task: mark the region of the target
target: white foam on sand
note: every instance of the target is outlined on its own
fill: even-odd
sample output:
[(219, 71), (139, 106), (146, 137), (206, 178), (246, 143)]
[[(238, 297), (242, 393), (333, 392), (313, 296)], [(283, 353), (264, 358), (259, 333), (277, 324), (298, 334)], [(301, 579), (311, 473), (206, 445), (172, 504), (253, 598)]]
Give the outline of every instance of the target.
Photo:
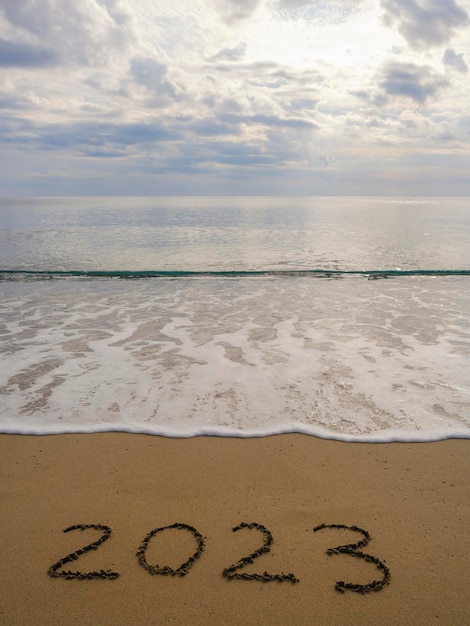
[(72, 432), (124, 431), (184, 438), (203, 434), (248, 437), (294, 431), (347, 441), (425, 441), (454, 437), (470, 437), (470, 384), (468, 374), (470, 347), (470, 294), (467, 277), (410, 277), (369, 281), (362, 277), (332, 280), (303, 277), (260, 277), (239, 279), (70, 280), (28, 283), (3, 283), (0, 310), (0, 432), (45, 434)]

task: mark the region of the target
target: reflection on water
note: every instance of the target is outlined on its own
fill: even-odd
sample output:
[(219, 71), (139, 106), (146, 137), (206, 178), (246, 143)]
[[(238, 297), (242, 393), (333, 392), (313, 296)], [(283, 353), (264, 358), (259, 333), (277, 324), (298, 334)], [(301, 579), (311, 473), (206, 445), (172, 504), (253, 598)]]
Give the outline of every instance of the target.
[(85, 270), (193, 270), (317, 269), (356, 270), (387, 269), (470, 269), (470, 215), (465, 198), (440, 199), (308, 198), (68, 198), (64, 199), (0, 201), (0, 269)]

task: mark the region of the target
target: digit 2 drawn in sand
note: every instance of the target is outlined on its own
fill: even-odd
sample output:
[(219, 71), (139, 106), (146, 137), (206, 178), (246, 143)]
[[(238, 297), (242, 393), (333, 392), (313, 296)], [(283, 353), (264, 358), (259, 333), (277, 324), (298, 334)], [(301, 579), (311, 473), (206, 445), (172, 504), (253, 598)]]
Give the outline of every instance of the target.
[(114, 579), (119, 577), (119, 573), (108, 570), (102, 570), (84, 573), (86, 572), (65, 570), (59, 571), (66, 563), (77, 560), (81, 555), (91, 550), (95, 550), (110, 537), (112, 531), (109, 526), (98, 524), (81, 524), (68, 527), (62, 532), (66, 533), (75, 530), (79, 530), (83, 531), (89, 529), (102, 530), (103, 534), (99, 539), (69, 554), (58, 561), (49, 568), (48, 573), (50, 577), (62, 577), (68, 579), (92, 579), (96, 578), (107, 579)]
[(263, 574), (249, 573), (242, 573), (236, 572), (246, 565), (253, 563), (254, 560), (265, 553), (269, 553), (273, 540), (272, 534), (267, 528), (260, 524), (254, 522), (249, 524), (242, 523), (232, 529), (235, 532), (243, 528), (256, 529), (260, 531), (263, 535), (264, 542), (262, 546), (248, 556), (242, 558), (234, 564), (223, 570), (223, 576), (229, 579), (258, 580), (263, 582), (276, 581), (281, 582), (288, 581), (294, 583), (300, 582), (293, 574), (271, 574), (265, 571)]
[[(196, 560), (201, 556), (205, 546), (204, 540), (201, 534), (192, 526), (182, 523), (176, 523), (171, 525), (154, 529), (148, 533), (142, 542), (136, 554), (139, 564), (152, 575), (175, 576), (185, 576), (193, 565)], [(176, 569), (174, 569), (168, 566), (150, 565), (147, 561), (145, 554), (151, 539), (158, 533), (170, 528), (174, 528), (188, 531), (192, 533), (197, 542), (197, 549), (191, 557)]]
[(347, 554), (354, 557), (363, 559), (367, 561), (375, 564), (377, 568), (383, 572), (383, 576), (382, 580), (375, 580), (364, 585), (352, 583), (347, 583), (343, 581), (337, 581), (335, 585), (335, 589), (342, 593), (349, 590), (363, 594), (372, 591), (380, 591), (384, 586), (390, 582), (390, 572), (388, 568), (382, 561), (371, 555), (359, 551), (359, 548), (365, 547), (368, 543), (370, 539), (370, 535), (367, 531), (355, 526), (350, 527), (338, 524), (322, 524), (312, 529), (316, 532), (326, 528), (351, 530), (359, 533), (363, 535), (363, 539), (355, 544), (348, 544), (331, 548), (326, 551), (327, 555), (338, 554)]

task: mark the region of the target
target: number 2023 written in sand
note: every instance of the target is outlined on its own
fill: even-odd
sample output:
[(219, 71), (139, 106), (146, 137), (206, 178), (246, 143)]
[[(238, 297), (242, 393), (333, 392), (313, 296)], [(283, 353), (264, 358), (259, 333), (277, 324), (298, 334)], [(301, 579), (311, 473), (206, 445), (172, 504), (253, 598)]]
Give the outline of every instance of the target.
[[(186, 576), (205, 550), (205, 539), (194, 527), (184, 523), (173, 523), (175, 524), (154, 529), (147, 534), (141, 543), (136, 554), (139, 564), (152, 575), (169, 576)], [(347, 590), (359, 593), (366, 593), (372, 591), (379, 591), (390, 582), (390, 571), (383, 561), (359, 550), (368, 544), (370, 536), (367, 531), (356, 526), (347, 526), (340, 524), (321, 524), (313, 529), (314, 533), (326, 529), (350, 530), (363, 536), (360, 541), (331, 548), (326, 551), (327, 555), (344, 554), (370, 562), (382, 573), (382, 578), (366, 584), (359, 584), (341, 581), (336, 582), (335, 589), (343, 594)], [(176, 569), (167, 565), (149, 564), (145, 555), (150, 542), (155, 535), (169, 529), (178, 529), (192, 534), (196, 542), (196, 551)], [(258, 531), (262, 537), (262, 545), (256, 550), (223, 570), (222, 575), (229, 580), (255, 580), (265, 582), (285, 582), (298, 583), (299, 579), (294, 574), (250, 573), (240, 571), (262, 555), (270, 552), (273, 539), (271, 532), (263, 525), (253, 522), (251, 523), (242, 523), (232, 529), (234, 533), (243, 529)], [(80, 524), (67, 527), (64, 532), (92, 529), (101, 531), (102, 535), (94, 542), (90, 543), (60, 559), (48, 569), (49, 576), (70, 579), (114, 579), (119, 577), (119, 573), (109, 570), (85, 572), (66, 570), (62, 569), (65, 564), (76, 560), (84, 553), (95, 550), (111, 536), (112, 531), (110, 527), (102, 524)]]

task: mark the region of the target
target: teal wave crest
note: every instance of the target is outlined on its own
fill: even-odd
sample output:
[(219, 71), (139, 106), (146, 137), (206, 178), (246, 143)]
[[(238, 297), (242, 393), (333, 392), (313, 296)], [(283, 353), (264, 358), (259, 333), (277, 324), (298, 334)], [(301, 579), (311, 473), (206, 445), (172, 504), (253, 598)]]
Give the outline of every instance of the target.
[(290, 270), (154, 270), (137, 271), (129, 270), (0, 270), (0, 280), (4, 281), (11, 280), (48, 280), (70, 278), (86, 278), (90, 279), (99, 278), (124, 279), (171, 278), (197, 278), (201, 277), (228, 278), (261, 277), (301, 277), (340, 278), (350, 276), (357, 276), (372, 279), (390, 278), (405, 276), (470, 276), (470, 270), (462, 269), (457, 270), (447, 269), (434, 270), (430, 269), (411, 269), (407, 270), (395, 269), (351, 270), (306, 269)]

